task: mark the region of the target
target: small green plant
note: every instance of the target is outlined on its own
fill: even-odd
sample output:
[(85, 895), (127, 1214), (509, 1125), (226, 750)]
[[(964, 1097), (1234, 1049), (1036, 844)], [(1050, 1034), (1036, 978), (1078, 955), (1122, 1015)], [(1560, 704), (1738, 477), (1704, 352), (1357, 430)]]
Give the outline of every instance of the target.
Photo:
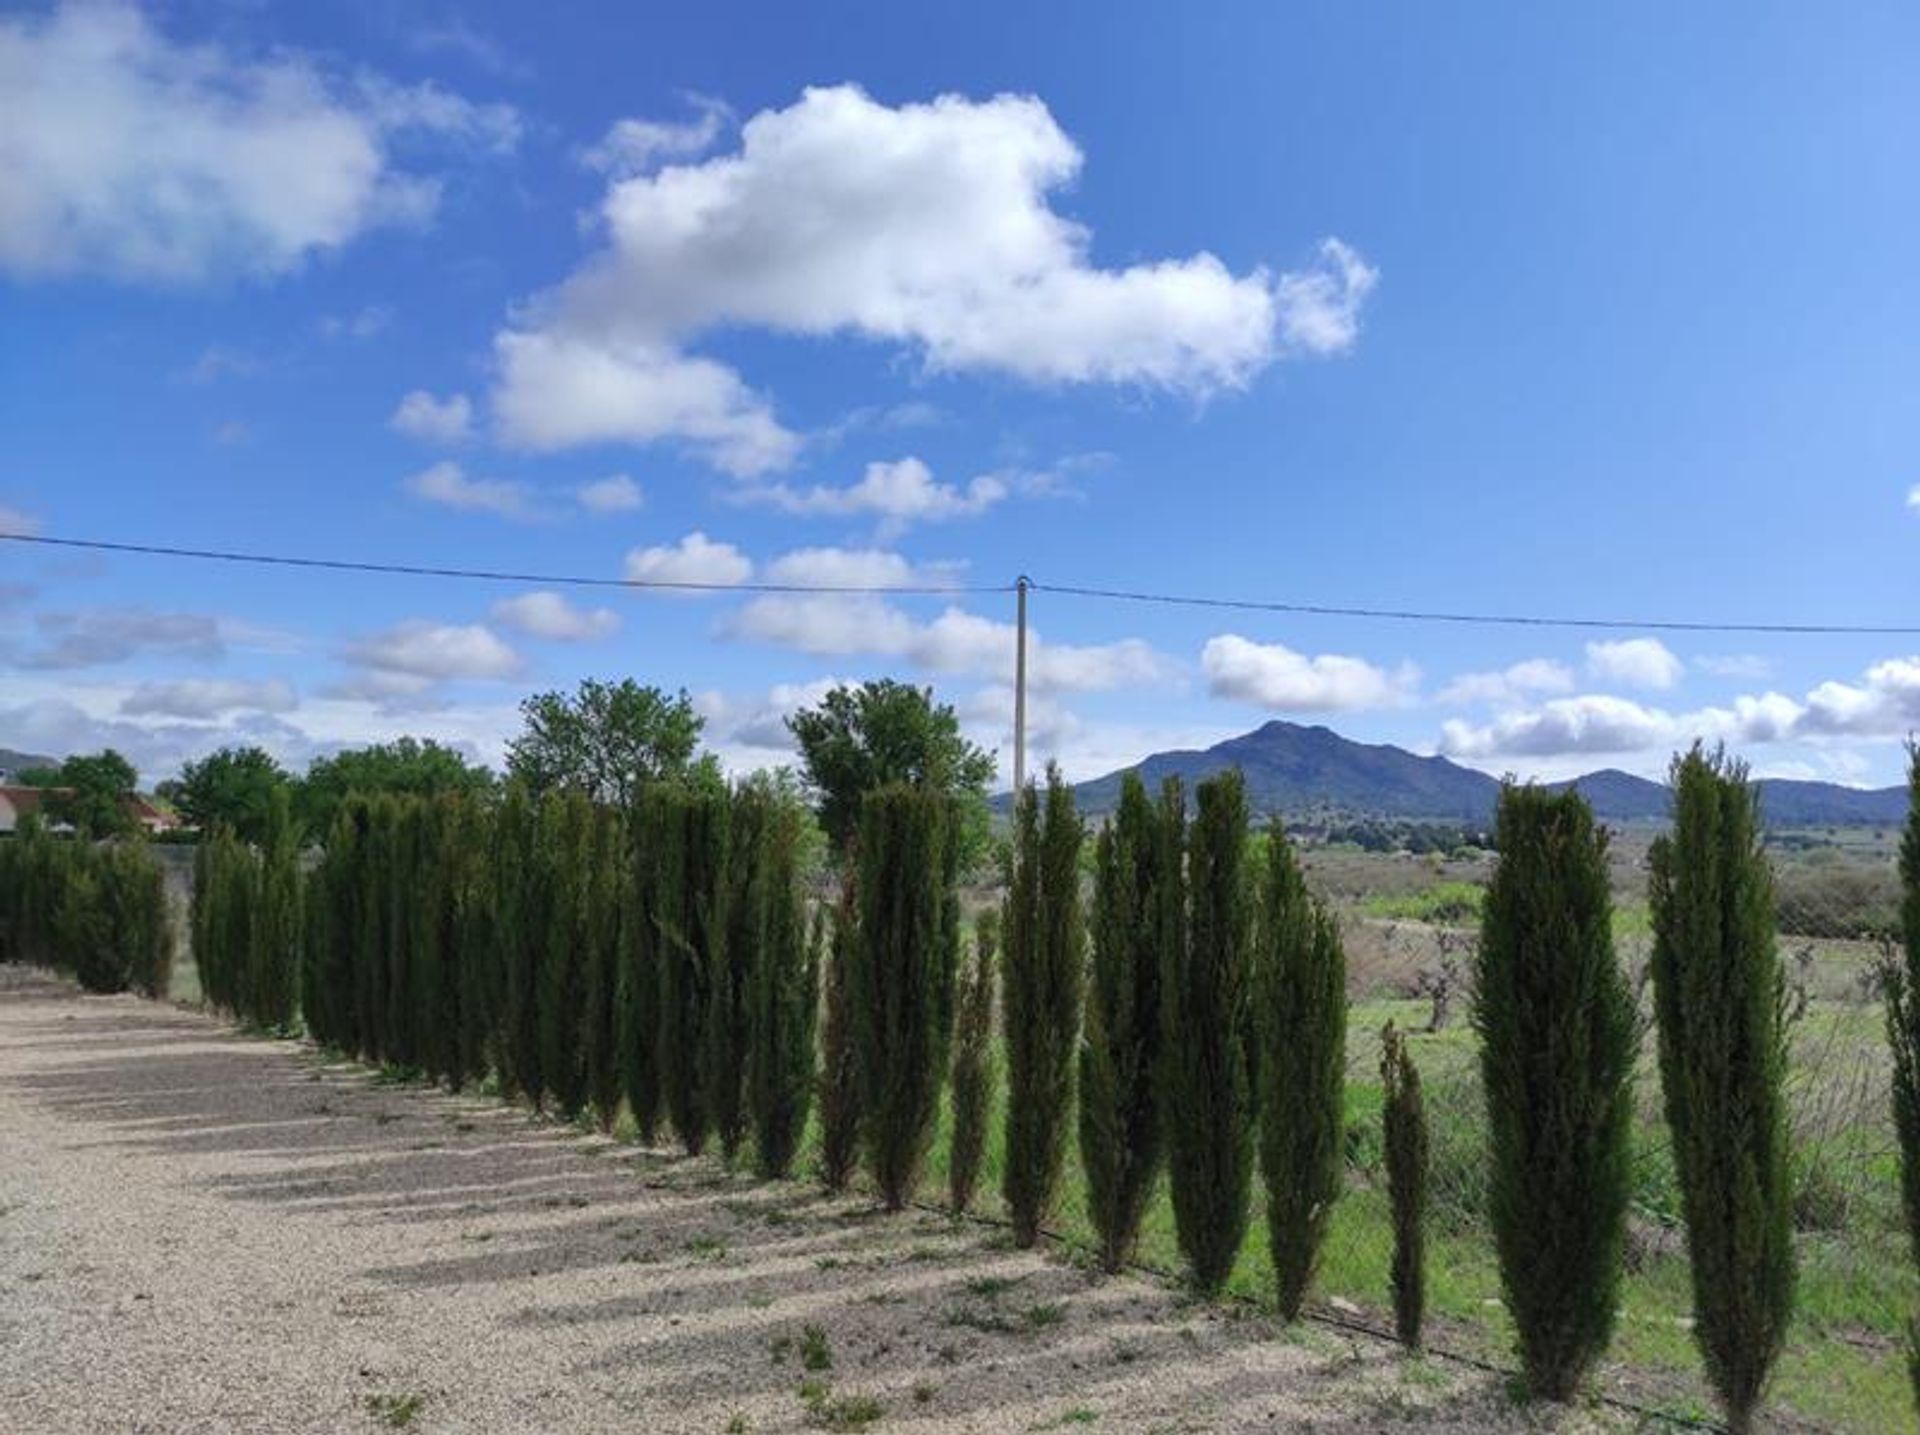
[(1064, 1307), (1057, 1303), (1037, 1303), (1027, 1307), (1022, 1313), (1022, 1320), (1027, 1329), (1036, 1331), (1052, 1328), (1064, 1322), (1066, 1314)]
[(808, 1324), (803, 1327), (799, 1345), (802, 1368), (810, 1372), (819, 1372), (831, 1369), (833, 1364), (830, 1340), (824, 1328), (816, 1324)]
[(1419, 1073), (1409, 1054), (1405, 1036), (1389, 1020), (1382, 1032), (1383, 1146), (1394, 1240), (1390, 1279), (1397, 1337), (1406, 1346), (1417, 1351), (1421, 1347), (1425, 1304), (1425, 1228), (1429, 1166), (1428, 1135)]
[(405, 1429), (412, 1425), (424, 1405), (424, 1397), (416, 1393), (398, 1394), (375, 1394), (365, 1397), (365, 1408), (372, 1417), (392, 1429)]

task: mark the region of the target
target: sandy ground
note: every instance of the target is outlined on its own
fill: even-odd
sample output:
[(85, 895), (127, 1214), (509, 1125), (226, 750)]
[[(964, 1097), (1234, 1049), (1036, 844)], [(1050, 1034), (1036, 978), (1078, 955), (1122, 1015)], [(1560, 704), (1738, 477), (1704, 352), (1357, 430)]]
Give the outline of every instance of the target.
[[(203, 1016), (136, 999), (86, 997), (43, 976), (0, 966), (0, 1430), (27, 1432), (94, 1430), (538, 1430), (755, 1431), (858, 1428), (859, 1400), (879, 1402), (873, 1430), (1149, 1430), (1531, 1428), (1501, 1396), (1496, 1379), (1435, 1362), (1405, 1363), (1389, 1345), (1312, 1326), (1288, 1333), (1263, 1320), (1189, 1302), (1148, 1280), (1096, 1278), (1056, 1259), (1010, 1251), (999, 1232), (922, 1212), (889, 1218), (854, 1200), (827, 1200), (802, 1184), (759, 1185), (717, 1166), (592, 1139), (485, 1100), (380, 1084), (361, 1069), (326, 1065), (297, 1044), (242, 1038)], [(802, 1368), (807, 1326), (825, 1333), (831, 1367)], [(1561, 1418), (1561, 1429), (1602, 1424), (1591, 1410)]]

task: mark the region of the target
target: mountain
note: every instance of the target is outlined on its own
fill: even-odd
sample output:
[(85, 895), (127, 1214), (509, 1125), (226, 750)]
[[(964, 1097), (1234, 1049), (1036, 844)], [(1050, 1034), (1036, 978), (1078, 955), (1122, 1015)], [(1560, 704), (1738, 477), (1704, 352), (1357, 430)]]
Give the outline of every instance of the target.
[(44, 768), (58, 767), (58, 759), (9, 749), (0, 748), (0, 773), (12, 774)]
[[(1203, 750), (1177, 750), (1151, 755), (1137, 765), (1151, 792), (1167, 776), (1180, 776), (1190, 789), (1199, 780), (1237, 764), (1246, 777), (1250, 807), (1258, 814), (1335, 810), (1346, 814), (1483, 823), (1490, 820), (1500, 785), (1495, 778), (1438, 756), (1422, 757), (1392, 745), (1356, 743), (1323, 726), (1305, 726), (1277, 720)], [(1907, 794), (1904, 787), (1868, 790), (1810, 781), (1761, 780), (1762, 807), (1771, 826), (1896, 825), (1906, 820)], [(1666, 786), (1613, 768), (1575, 778), (1570, 784), (1591, 801), (1598, 816), (1612, 822), (1659, 822), (1668, 815)], [(1081, 811), (1101, 815), (1117, 805), (1123, 770), (1075, 786)]]

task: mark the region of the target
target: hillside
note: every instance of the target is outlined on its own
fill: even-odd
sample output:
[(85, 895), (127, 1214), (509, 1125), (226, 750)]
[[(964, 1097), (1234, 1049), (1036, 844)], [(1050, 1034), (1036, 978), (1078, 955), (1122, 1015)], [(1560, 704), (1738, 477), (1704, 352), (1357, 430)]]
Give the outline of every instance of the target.
[[(1388, 817), (1481, 822), (1490, 819), (1499, 788), (1497, 779), (1439, 756), (1423, 757), (1392, 745), (1358, 743), (1325, 728), (1275, 721), (1204, 750), (1177, 750), (1150, 755), (1137, 766), (1151, 789), (1168, 776), (1180, 776), (1188, 785), (1237, 764), (1246, 776), (1250, 804), (1256, 813), (1298, 813), (1312, 809)], [(1821, 782), (1764, 779), (1760, 784), (1766, 817), (1773, 826), (1894, 825), (1906, 819), (1905, 788), (1859, 789)], [(1602, 819), (1615, 822), (1658, 822), (1668, 814), (1665, 786), (1612, 768), (1572, 780)], [(1116, 805), (1124, 769), (1078, 785), (1075, 790), (1083, 812), (1102, 815)]]
[(11, 774), (38, 769), (56, 767), (60, 763), (54, 758), (0, 747), (0, 772)]

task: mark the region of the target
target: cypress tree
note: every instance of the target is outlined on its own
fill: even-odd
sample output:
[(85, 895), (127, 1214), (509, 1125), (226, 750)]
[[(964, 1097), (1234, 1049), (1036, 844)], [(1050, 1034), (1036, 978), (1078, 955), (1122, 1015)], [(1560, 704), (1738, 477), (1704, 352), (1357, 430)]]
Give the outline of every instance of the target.
[(765, 864), (761, 906), (763, 918), (750, 980), (750, 1044), (747, 1064), (749, 1103), (754, 1125), (757, 1167), (764, 1177), (785, 1177), (791, 1168), (806, 1122), (814, 1081), (814, 1030), (819, 1001), (819, 922), (809, 935), (799, 870), (800, 812), (789, 804), (773, 807), (764, 840)]
[(707, 1027), (710, 1016), (714, 975), (724, 958), (728, 827), (728, 801), (723, 792), (689, 790), (677, 794), (680, 840), (675, 849), (663, 852), (657, 893), (663, 926), (659, 1050), (667, 1111), (684, 1150), (695, 1156), (704, 1149), (713, 1112), (705, 1080)]
[(1408, 1052), (1405, 1035), (1388, 1022), (1382, 1032), (1383, 1137), (1386, 1173), (1394, 1237), (1390, 1278), (1397, 1338), (1411, 1350), (1421, 1347), (1425, 1299), (1425, 1228), (1429, 1167), (1429, 1140), (1419, 1073)]
[(750, 1124), (747, 1076), (750, 1057), (752, 984), (768, 917), (768, 847), (773, 809), (771, 797), (758, 783), (746, 783), (733, 795), (730, 814), (725, 880), (727, 896), (724, 940), (716, 947), (710, 981), (702, 1082), (725, 1160), (733, 1162)]
[(854, 999), (854, 970), (859, 946), (858, 911), (851, 879), (844, 883), (830, 923), (830, 940), (826, 973), (819, 1093), (822, 1179), (828, 1190), (836, 1192), (846, 1189), (858, 1157), (862, 1119), (859, 1053), (856, 1046)]
[(1791, 1230), (1792, 1187), (1783, 1089), (1786, 1058), (1783, 971), (1775, 944), (1772, 882), (1761, 846), (1758, 800), (1743, 765), (1696, 746), (1673, 766), (1674, 826), (1651, 849), (1652, 968), (1664, 1099), (1685, 1215), (1695, 1301), (1695, 1338), (1733, 1431), (1748, 1429), (1791, 1315), (1794, 1276)]
[(893, 784), (869, 794), (864, 800), (859, 838), (859, 928), (850, 991), (868, 1160), (876, 1187), (888, 1210), (901, 1210), (911, 1196), (931, 1133), (943, 1076), (947, 1014), (942, 1003), (951, 990), (951, 971), (943, 971), (953, 950), (944, 927), (950, 911), (951, 868), (947, 858), (947, 798), (935, 791)]
[(1197, 1288), (1206, 1295), (1218, 1292), (1230, 1273), (1246, 1232), (1252, 1161), (1253, 1091), (1248, 1037), (1252, 968), (1244, 858), (1249, 825), (1243, 780), (1236, 769), (1199, 783), (1188, 861), (1187, 919), (1184, 944), (1172, 953), (1163, 982), (1164, 1003), (1162, 1108), (1172, 1199), (1179, 1242)]
[(446, 797), (446, 863), (449, 903), (444, 979), (446, 1039), (442, 1047), (448, 1085), (457, 1091), (480, 1079), (487, 1071), (492, 1036), (495, 944), (492, 931), (492, 904), (487, 879), (491, 813), (479, 802), (452, 795)]
[(391, 797), (369, 798), (366, 807), (366, 835), (356, 910), (359, 932), (356, 950), (358, 1018), (364, 1057), (376, 1062), (391, 1060), (394, 1052), (388, 1020), (388, 996), (392, 963), (391, 936), (393, 910), (392, 890), (401, 880), (396, 868), (400, 855), (396, 831), (397, 806)]
[(1332, 1208), (1341, 1191), (1344, 1174), (1345, 958), (1336, 918), (1310, 894), (1283, 825), (1276, 818), (1268, 834), (1257, 970), (1261, 1144), (1260, 1155), (1267, 1194), (1270, 1249), (1275, 1269), (1278, 1309), (1285, 1320), (1297, 1320), (1317, 1265)]
[(1514, 1319), (1525, 1376), (1534, 1395), (1567, 1401), (1608, 1343), (1616, 1316), (1630, 1172), (1631, 1078), (1637, 1040), (1633, 999), (1613, 952), (1606, 834), (1579, 793), (1509, 785), (1502, 790), (1496, 823), (1499, 860), (1484, 902), (1473, 1018), (1482, 1042), (1482, 1074), (1491, 1144), (1490, 1208), (1507, 1306)]
[[(189, 948), (202, 994), (206, 1000), (206, 968), (212, 945), (212, 834), (202, 831), (195, 844), (188, 915)], [(38, 815), (30, 815), (15, 838), (14, 849), (19, 855), (23, 889), (19, 910), (15, 917), (15, 943), (19, 951), (18, 960), (30, 960), (27, 944), (31, 917), (29, 875), (33, 871), (32, 854), (40, 829)]]
[[(1902, 952), (1900, 959), (1887, 961), (1883, 973), (1886, 1025), (1892, 1056), (1892, 1108), (1900, 1147), (1903, 1211), (1914, 1262), (1920, 1266), (1920, 745), (1909, 742), (1909, 811), (1899, 853)], [(1920, 1315), (1910, 1315), (1908, 1327), (1908, 1364), (1916, 1401), (1920, 1404)]]
[(1078, 1038), (1085, 940), (1079, 898), (1078, 854), (1085, 834), (1070, 791), (1055, 766), (1049, 766), (1043, 819), (1037, 790), (1028, 786), (1019, 795), (1016, 808), (1014, 867), (1004, 922), (1005, 952), (1002, 967), (1009, 1087), (1003, 1192), (1009, 1207), (1017, 1246), (1034, 1246), (1050, 1210), (1063, 1163), (1072, 1105), (1073, 1051)]
[(283, 785), (273, 790), (268, 808), (258, 904), (254, 913), (248, 962), (251, 972), (249, 1021), (272, 1032), (290, 1030), (295, 1016), (296, 979), (302, 935), (300, 860), (300, 833), (292, 815), (290, 796)]
[(541, 810), (542, 844), (550, 865), (545, 941), (541, 951), (538, 995), (539, 1061), (546, 1093), (569, 1121), (578, 1116), (586, 1104), (586, 1069), (583, 1052), (584, 963), (595, 815), (592, 803), (578, 790), (549, 795)]
[(506, 1087), (538, 1108), (547, 1090), (540, 1062), (539, 998), (550, 862), (543, 841), (541, 810), (520, 783), (508, 787), (495, 824), (492, 858), (497, 975), (502, 1005), (497, 1042)]
[(953, 1123), (949, 1151), (949, 1199), (955, 1214), (964, 1213), (970, 1206), (979, 1175), (986, 1140), (994, 1075), (993, 1049), (998, 921), (990, 909), (977, 918), (972, 954), (958, 980), (952, 1076)]
[(331, 836), (323, 849), (320, 861), (307, 873), (302, 885), (302, 925), (298, 988), (298, 1005), (307, 1036), (320, 1046), (336, 1045), (338, 1039), (326, 985), (329, 973), (333, 907), (332, 873), (335, 856)]
[(583, 934), (584, 971), (583, 1052), (588, 1092), (601, 1130), (612, 1131), (622, 1094), (619, 985), (623, 934), (620, 926), (627, 880), (625, 822), (618, 810), (604, 807), (596, 811)]
[(1102, 1266), (1111, 1273), (1120, 1270), (1130, 1256), (1158, 1173), (1161, 1151), (1157, 1098), (1165, 924), (1162, 914), (1165, 848), (1156, 811), (1136, 770), (1124, 775), (1117, 812), (1096, 839), (1090, 985), (1079, 1065), (1079, 1141), (1090, 1218), (1099, 1237)]
[(670, 814), (667, 795), (659, 786), (645, 787), (637, 800), (624, 857), (626, 876), (621, 886), (622, 908), (618, 1026), (623, 1091), (641, 1142), (652, 1145), (657, 1138), (662, 1096), (658, 1062), (661, 931), (655, 870), (663, 847), (676, 839), (668, 829)]

